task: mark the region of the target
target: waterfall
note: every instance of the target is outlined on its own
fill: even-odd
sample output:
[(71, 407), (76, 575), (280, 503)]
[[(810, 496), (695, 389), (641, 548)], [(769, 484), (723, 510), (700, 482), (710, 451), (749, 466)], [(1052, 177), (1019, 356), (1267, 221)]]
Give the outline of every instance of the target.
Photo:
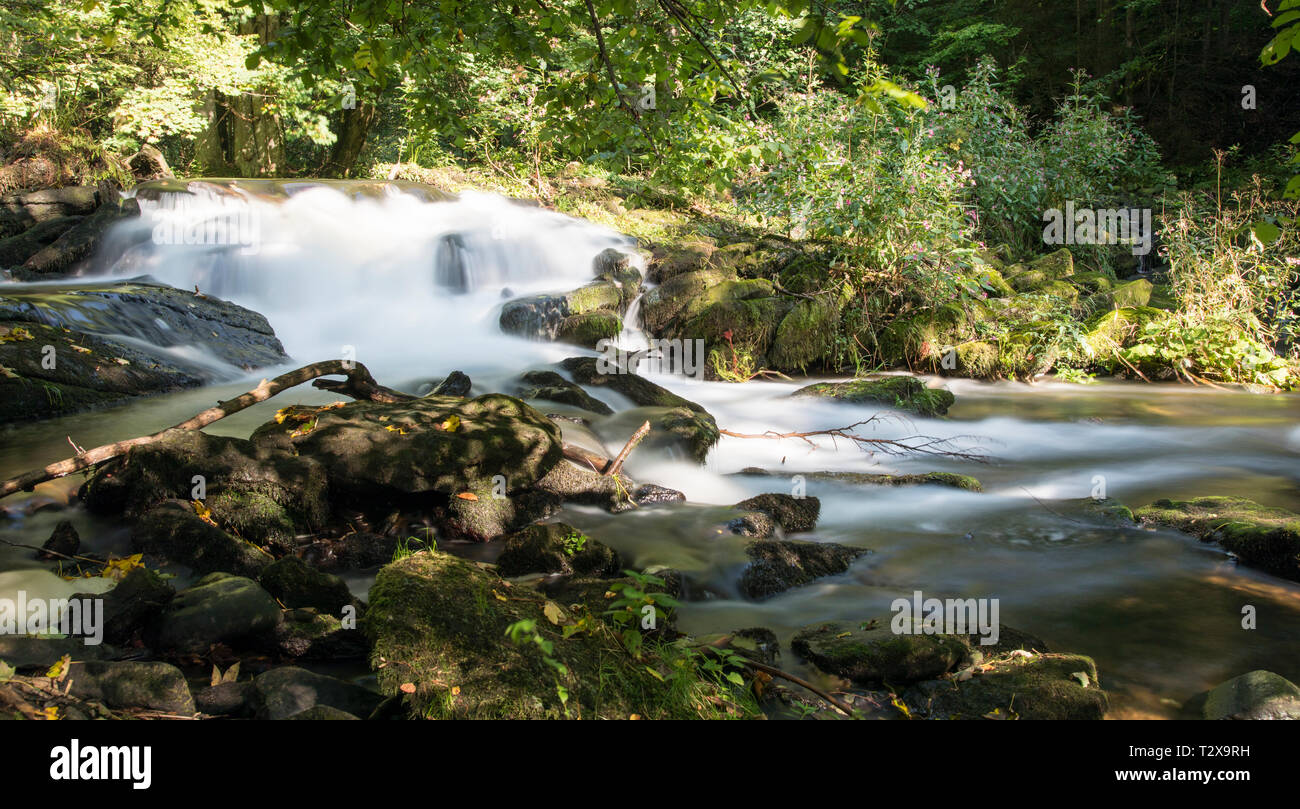
[(120, 224), (109, 238), (95, 271), (120, 278), (146, 275), (170, 285), (231, 300), (266, 315), (292, 358), (301, 362), (352, 355), (376, 372), (383, 367), (399, 374), (440, 374), (452, 368), (518, 369), (545, 348), (499, 334), (496, 315), (505, 299), (529, 294), (568, 291), (592, 280), (594, 256), (610, 247), (631, 251), (635, 241), (612, 230), (492, 194), (467, 192), (454, 199), (417, 184), (216, 180), (186, 183), (171, 181), (144, 184), (135, 191), (142, 217)]

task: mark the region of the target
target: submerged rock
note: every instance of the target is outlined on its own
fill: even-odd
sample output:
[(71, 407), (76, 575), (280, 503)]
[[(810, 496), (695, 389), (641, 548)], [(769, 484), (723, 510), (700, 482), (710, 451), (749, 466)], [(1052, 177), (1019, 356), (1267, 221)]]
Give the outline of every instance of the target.
[(616, 576), (621, 572), (622, 564), (617, 552), (562, 522), (530, 526), (505, 538), (505, 547), (497, 561), (499, 571), (503, 576), (512, 577), (535, 573), (603, 577)]
[(888, 376), (872, 379), (857, 379), (846, 382), (812, 384), (796, 391), (791, 396), (816, 396), (854, 404), (882, 404), (889, 408), (925, 416), (945, 415), (956, 399), (948, 390), (928, 388), (922, 380), (909, 376)]
[(569, 405), (602, 415), (612, 415), (613, 411), (609, 406), (594, 398), (579, 386), (553, 371), (533, 370), (520, 375), (515, 391), (518, 397), (525, 400), (542, 399)]
[(759, 540), (746, 545), (745, 550), (751, 561), (743, 571), (739, 588), (749, 598), (762, 599), (812, 582), (820, 578), (846, 572), (859, 557), (869, 554), (870, 550), (837, 544), (788, 540)]
[(1263, 670), (1257, 670), (1239, 676), (1217, 686), (1206, 695), (1201, 715), (1210, 720), (1237, 719), (1251, 720), (1278, 719), (1300, 720), (1300, 687), (1277, 674)]
[[(820, 500), (815, 497), (799, 497), (777, 493), (764, 493), (735, 504), (734, 508), (751, 513), (727, 523), (733, 532), (741, 535), (764, 538), (773, 535), (776, 526), (786, 533), (804, 533), (814, 530), (820, 511)], [(770, 519), (755, 519), (754, 512)]]
[(1294, 581), (1300, 581), (1300, 514), (1283, 509), (1266, 507), (1242, 497), (1202, 497), (1186, 501), (1160, 500), (1135, 512), (1135, 516), (1144, 523), (1169, 526), (1193, 535), (1205, 541), (1214, 541), (1240, 559), (1242, 563)]

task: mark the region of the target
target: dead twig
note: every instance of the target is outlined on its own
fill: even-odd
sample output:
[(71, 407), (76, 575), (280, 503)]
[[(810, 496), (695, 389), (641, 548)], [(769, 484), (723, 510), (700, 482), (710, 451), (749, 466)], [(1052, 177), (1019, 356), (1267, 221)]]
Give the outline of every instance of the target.
[(630, 438), (616, 457), (600, 473), (605, 476), (617, 476), (627, 458), (632, 451), (650, 431), (651, 425), (647, 419)]

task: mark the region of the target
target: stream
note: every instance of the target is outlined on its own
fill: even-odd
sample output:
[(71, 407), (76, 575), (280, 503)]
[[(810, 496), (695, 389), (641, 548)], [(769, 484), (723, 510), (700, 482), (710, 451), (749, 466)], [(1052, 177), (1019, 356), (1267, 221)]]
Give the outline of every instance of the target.
[[(1261, 667), (1300, 680), (1300, 585), (1236, 565), (1222, 550), (1174, 531), (1117, 526), (1086, 507), (1098, 491), (1135, 509), (1159, 499), (1232, 494), (1300, 512), (1300, 398), (1160, 384), (987, 383), (943, 378), (957, 400), (947, 419), (885, 419), (869, 428), (876, 437), (936, 436), (985, 453), (985, 462), (868, 454), (845, 442), (722, 438), (703, 466), (646, 449), (632, 453), (625, 470), (633, 479), (681, 490), (689, 503), (612, 515), (596, 508), (567, 506), (559, 518), (616, 549), (635, 567), (672, 566), (712, 585), (717, 597), (685, 604), (678, 618), (684, 632), (707, 633), (764, 625), (782, 640), (785, 668), (808, 673), (789, 654), (788, 640), (798, 628), (817, 621), (888, 619), (890, 602), (920, 589), (928, 597), (998, 598), (1002, 624), (1040, 636), (1054, 650), (1091, 655), (1112, 698), (1111, 718), (1172, 718), (1186, 699), (1231, 677)], [(266, 315), (293, 360), (283, 368), (353, 354), (385, 385), (417, 393), (456, 368), (470, 374), (476, 395), (500, 389), (522, 371), (591, 351), (503, 336), (496, 323), (503, 300), (527, 294), (573, 289), (591, 279), (591, 260), (606, 247), (633, 248), (633, 240), (603, 228), (483, 193), (437, 203), (412, 194), (360, 193), (322, 183), (276, 184), (238, 195), (236, 208), (255, 219), (256, 238), (237, 245), (158, 245), (147, 232), (171, 216), (191, 215), (142, 198), (143, 218), (120, 225), (96, 271), (106, 276), (141, 276), (226, 298)], [(744, 560), (739, 544), (714, 542), (727, 506), (761, 491), (792, 492), (800, 485), (821, 501), (821, 518), (811, 539), (871, 548), (850, 571), (760, 602), (745, 601), (733, 589)], [(0, 435), (0, 478), (69, 456), (69, 439), (84, 447), (155, 432), (277, 373), (227, 368), (206, 387), (131, 402), (121, 407), (6, 428)], [(787, 395), (810, 380), (732, 384), (647, 373), (660, 385), (704, 406), (724, 429), (745, 433), (837, 428), (871, 417), (878, 409)], [(0, 527), (9, 539), (40, 545), (59, 519), (71, 519), (89, 550), (127, 552), (126, 530), (72, 507), (38, 508)], [(983, 493), (938, 486), (861, 486), (794, 476), (822, 470), (901, 473), (944, 471), (976, 476)], [(214, 434), (245, 436), (287, 404), (327, 404), (338, 397), (304, 385), (211, 426)], [(592, 417), (591, 429), (565, 423), (566, 439), (600, 443), (613, 455), (636, 427), (625, 416)], [(5, 502), (14, 510), (64, 501), (82, 478), (74, 476)], [(228, 183), (195, 203), (208, 217), (231, 207)], [(38, 566), (27, 552), (0, 545), (0, 571)], [(612, 391), (594, 388), (592, 394), (618, 410), (631, 404)], [(493, 549), (450, 543), (446, 550), (490, 559)], [(372, 571), (346, 576), (355, 593), (364, 597)], [(1257, 609), (1257, 629), (1242, 629), (1242, 608)], [(638, 344), (634, 305), (623, 344)], [(747, 466), (770, 470), (772, 477), (736, 475)], [(546, 402), (543, 413), (571, 411)]]

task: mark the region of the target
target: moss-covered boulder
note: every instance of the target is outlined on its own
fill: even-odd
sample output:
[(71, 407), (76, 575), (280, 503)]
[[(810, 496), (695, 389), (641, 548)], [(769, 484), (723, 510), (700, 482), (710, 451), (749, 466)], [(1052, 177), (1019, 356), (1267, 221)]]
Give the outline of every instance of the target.
[(177, 667), (161, 662), (96, 662), (74, 662), (68, 669), (68, 693), (74, 697), (96, 701), (114, 709), (140, 709), (184, 715), (195, 713), (195, 703), (183, 673)]
[[(976, 379), (988, 379), (998, 377), (1000, 370), (998, 363), (999, 351), (995, 344), (985, 341), (967, 341), (954, 346), (953, 370), (965, 376)], [(943, 371), (949, 370), (940, 366)]]
[(193, 586), (178, 593), (162, 614), (157, 631), (157, 647), (165, 650), (186, 653), (203, 653), (216, 643), (232, 645), (243, 642), (256, 643), (270, 635), (282, 618), (280, 608), (270, 594), (255, 582), (247, 578), (217, 573), (204, 577)]
[(658, 284), (662, 284), (676, 277), (706, 268), (717, 249), (715, 242), (707, 237), (685, 241), (658, 245), (653, 248), (647, 267), (647, 274), (650, 280)]
[(617, 552), (563, 522), (529, 526), (504, 538), (505, 546), (497, 562), (500, 573), (505, 576), (512, 577), (535, 573), (603, 577), (617, 576), (621, 571), (622, 565)]
[(785, 533), (803, 533), (811, 531), (815, 528), (820, 512), (820, 500), (815, 497), (798, 497), (781, 493), (763, 493), (735, 504), (735, 508), (745, 511), (761, 512), (769, 516)]
[[(697, 674), (689, 659), (668, 667), (653, 656), (639, 661), (630, 656), (600, 617), (552, 601), (529, 587), (511, 586), (488, 567), (438, 552), (422, 552), (382, 568), (372, 588), (364, 628), (374, 643), (373, 660), (383, 694), (400, 696), (413, 717), (442, 718), (691, 718), (754, 714), (753, 702)], [(563, 636), (563, 627), (577, 623), (586, 614), (588, 629)]]
[(1162, 499), (1135, 512), (1138, 519), (1145, 523), (1170, 526), (1206, 541), (1214, 541), (1237, 557), (1242, 563), (1294, 581), (1300, 581), (1300, 514), (1283, 509), (1266, 507), (1242, 497), (1203, 497), (1184, 501)]
[(595, 349), (601, 340), (614, 339), (619, 335), (623, 327), (622, 319), (618, 313), (606, 309), (567, 316), (559, 325), (555, 337), (556, 341)]
[(828, 623), (805, 627), (794, 636), (790, 645), (795, 653), (823, 671), (843, 677), (863, 685), (903, 685), (939, 676), (951, 670), (968, 656), (970, 648), (967, 636), (936, 634), (895, 634), (887, 620), (867, 623), (855, 628), (841, 623)]
[(566, 379), (555, 371), (534, 370), (526, 372), (520, 376), (515, 391), (518, 397), (525, 400), (540, 399), (569, 405), (602, 415), (612, 415), (613, 411), (609, 406), (591, 396), (580, 386)]
[(800, 300), (780, 322), (767, 356), (769, 365), (776, 370), (791, 371), (803, 371), (826, 360), (834, 350), (835, 340), (839, 325), (839, 304), (832, 296), (826, 295), (811, 299)]
[(1106, 692), (1100, 687), (1094, 662), (1087, 656), (1064, 654), (1013, 655), (999, 657), (969, 669), (970, 676), (953, 676), (921, 683), (904, 692), (903, 700), (915, 716), (933, 719), (1101, 720), (1109, 708)]
[(1098, 361), (1104, 361), (1114, 356), (1118, 349), (1131, 345), (1138, 334), (1145, 325), (1162, 315), (1162, 311), (1150, 307), (1140, 306), (1107, 310), (1093, 317), (1087, 324), (1083, 342), (1090, 355)]
[(1131, 281), (1120, 283), (1108, 290), (1099, 292), (1089, 298), (1087, 302), (1093, 311), (1143, 307), (1147, 307), (1152, 298), (1153, 286), (1151, 282), (1145, 279), (1137, 279)]
[(947, 348), (961, 341), (972, 331), (970, 313), (959, 304), (947, 303), (926, 310), (897, 317), (878, 333), (877, 340), (886, 359), (890, 364), (903, 365), (918, 363), (941, 364), (943, 354)]
[(845, 382), (812, 384), (796, 391), (791, 396), (815, 396), (853, 404), (879, 404), (889, 408), (925, 416), (945, 415), (956, 399), (948, 390), (930, 388), (921, 380), (915, 377), (902, 375), (860, 379)]
[(497, 474), (506, 477), (508, 494), (523, 489), (545, 475), (562, 458), (560, 429), (543, 415), (519, 399), (491, 393), (471, 400), (445, 397), (428, 397), (395, 403), (356, 402), (313, 410), (302, 419), (285, 418), (267, 423), (254, 432), (253, 441), (262, 446), (287, 448), (324, 466), (333, 492), (368, 500), (377, 497), (433, 493), (455, 495), (489, 487)]
[(741, 575), (740, 588), (742, 593), (752, 599), (762, 599), (809, 584), (818, 579), (846, 572), (859, 557), (869, 554), (871, 550), (838, 544), (790, 540), (757, 540), (746, 545), (745, 551), (750, 560)]
[(336, 576), (316, 570), (297, 557), (287, 556), (269, 565), (261, 571), (258, 581), (279, 603), (288, 608), (313, 607), (334, 616), (341, 616), (344, 607), (352, 604), (353, 598), (345, 582)]
[(82, 497), (88, 509), (99, 514), (138, 516), (165, 500), (203, 499), (217, 526), (250, 542), (285, 552), (293, 547), (295, 535), (319, 530), (329, 517), (328, 481), (323, 465), (280, 448), (260, 446), (241, 438), (210, 435), (198, 430), (176, 430), (156, 442), (131, 448), (125, 456), (100, 466), (82, 489)]
[(255, 576), (273, 560), (272, 556), (258, 547), (223, 530), (200, 516), (188, 502), (168, 501), (147, 512), (131, 529), (131, 542), (134, 550), (186, 566), (199, 575), (218, 572)]
[(724, 269), (707, 269), (688, 272), (670, 278), (657, 287), (647, 291), (642, 301), (641, 309), (642, 325), (655, 336), (662, 336), (674, 320), (692, 299), (709, 289), (735, 278), (734, 272)]
[(1005, 268), (1004, 273), (1006, 279), (1015, 290), (1022, 292), (1037, 289), (1051, 282), (1064, 280), (1075, 273), (1072, 254), (1064, 247), (1055, 252), (1041, 257), (1026, 265), (1015, 265)]

